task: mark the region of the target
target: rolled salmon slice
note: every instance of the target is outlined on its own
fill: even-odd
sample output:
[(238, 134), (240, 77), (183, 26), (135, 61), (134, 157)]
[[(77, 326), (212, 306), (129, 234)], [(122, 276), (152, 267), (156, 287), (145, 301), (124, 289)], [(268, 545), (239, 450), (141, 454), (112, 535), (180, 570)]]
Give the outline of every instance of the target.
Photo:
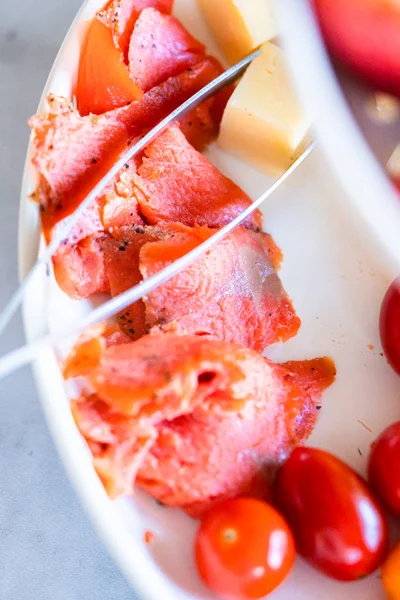
[(249, 349), (236, 344), (192, 336), (178, 336), (166, 334), (161, 336), (146, 336), (135, 342), (104, 348), (98, 362), (88, 373), (87, 364), (83, 362), (86, 375), (96, 393), (73, 402), (72, 409), (77, 425), (93, 452), (94, 464), (110, 495), (132, 494), (135, 482), (159, 501), (169, 506), (179, 506), (193, 516), (198, 516), (219, 500), (241, 494), (264, 496), (268, 493), (271, 474), (292, 449), (307, 438), (313, 428), (320, 405), (322, 391), (334, 381), (335, 369), (331, 359), (319, 359), (289, 365), (292, 370), (275, 364)]

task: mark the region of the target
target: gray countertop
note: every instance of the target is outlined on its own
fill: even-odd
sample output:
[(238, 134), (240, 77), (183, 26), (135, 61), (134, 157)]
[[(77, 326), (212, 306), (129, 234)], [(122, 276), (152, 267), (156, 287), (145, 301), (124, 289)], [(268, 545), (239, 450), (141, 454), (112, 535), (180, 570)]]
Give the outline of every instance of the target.
[[(66, 477), (45, 424), (31, 374), (26, 369), (0, 383), (0, 600), (134, 600), (134, 595), (99, 541), (80, 505)], [(29, 131), (25, 121), (34, 112), (50, 67), (65, 33), (80, 5), (80, 0), (0, 0), (0, 308), (17, 283), (17, 224), (20, 183)], [(21, 343), (24, 339), (21, 324), (18, 317), (0, 341), (1, 353)]]

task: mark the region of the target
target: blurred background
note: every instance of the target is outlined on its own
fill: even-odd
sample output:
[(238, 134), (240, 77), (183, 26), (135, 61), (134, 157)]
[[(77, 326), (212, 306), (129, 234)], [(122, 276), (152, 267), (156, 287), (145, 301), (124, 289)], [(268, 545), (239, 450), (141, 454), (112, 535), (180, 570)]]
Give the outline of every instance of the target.
[[(0, 600), (133, 600), (134, 595), (106, 552), (87, 519), (66, 477), (45, 424), (29, 368), (0, 383)], [(0, 306), (4, 304), (17, 283), (17, 228), (20, 185), (29, 133), (26, 119), (35, 112), (47, 76), (64, 35), (81, 4), (81, 0), (23, 0), (8, 2), (1, 0), (0, 5), (0, 237), (1, 241), (0, 268), (2, 279), (0, 286)], [(22, 343), (23, 335), (20, 320), (14, 321), (0, 342), (1, 354)]]

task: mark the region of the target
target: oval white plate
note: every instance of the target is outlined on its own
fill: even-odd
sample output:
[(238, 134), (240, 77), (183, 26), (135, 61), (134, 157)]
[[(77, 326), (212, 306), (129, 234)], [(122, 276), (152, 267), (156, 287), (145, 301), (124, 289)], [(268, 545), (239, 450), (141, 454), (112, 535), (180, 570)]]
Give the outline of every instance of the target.
[[(286, 256), (281, 276), (303, 322), (299, 335), (288, 343), (268, 349), (268, 355), (276, 360), (299, 359), (330, 354), (335, 359), (338, 370), (337, 382), (325, 395), (319, 423), (309, 443), (330, 449), (363, 473), (370, 444), (383, 427), (400, 417), (400, 381), (387, 365), (381, 353), (377, 324), (381, 299), (394, 274), (372, 240), (348, 214), (346, 199), (320, 154), (316, 151), (264, 207), (265, 229), (272, 233)], [(197, 577), (192, 556), (192, 545), (196, 523), (177, 511), (161, 507), (140, 492), (135, 498), (112, 503), (106, 496), (92, 468), (89, 455), (71, 417), (68, 400), (54, 351), (49, 349), (38, 356), (34, 369), (44, 411), (62, 459), (74, 485), (105, 543), (141, 598), (148, 600), (185, 600), (211, 597)], [(353, 600), (383, 600), (384, 596), (378, 576), (374, 575), (367, 580), (345, 585), (327, 579), (310, 568), (299, 558), (287, 582), (270, 597), (276, 600), (310, 600), (337, 600), (345, 594)], [(70, 301), (43, 271), (33, 280), (24, 305), (24, 316), (27, 338), (32, 340), (54, 328), (60, 318), (71, 319), (90, 305)], [(44, 92), (69, 96), (78, 59), (79, 45), (87, 20), (104, 4), (104, 0), (89, 0), (84, 5), (72, 27), (57, 58)], [(39, 238), (36, 208), (28, 198), (35, 185), (35, 175), (29, 166), (29, 151), (22, 189), (20, 228), (20, 271), (23, 276), (36, 257)], [(266, 177), (211, 147), (209, 157), (254, 198), (270, 183)], [(216, 51), (193, 0), (176, 0), (176, 13), (190, 30), (208, 45), (210, 52)], [(143, 535), (147, 529), (156, 534), (152, 545), (144, 544)]]

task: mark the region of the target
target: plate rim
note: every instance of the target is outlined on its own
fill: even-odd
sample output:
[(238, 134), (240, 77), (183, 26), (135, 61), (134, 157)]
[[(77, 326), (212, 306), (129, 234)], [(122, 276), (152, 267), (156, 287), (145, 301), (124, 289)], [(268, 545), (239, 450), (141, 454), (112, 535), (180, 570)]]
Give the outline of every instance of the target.
[[(58, 395), (65, 397), (65, 390), (55, 351), (51, 347), (40, 351), (39, 355), (32, 364), (32, 371), (42, 410), (54, 444), (65, 471), (87, 517), (102, 541), (107, 552), (141, 600), (159, 600), (161, 591), (164, 600), (176, 600), (173, 587), (177, 585), (157, 565), (146, 550), (141, 540), (136, 540), (127, 532), (122, 519), (113, 505), (95, 472), (84, 442), (77, 429), (71, 413), (66, 403), (49, 402), (48, 397)], [(20, 279), (25, 277), (39, 253), (41, 236), (39, 220), (30, 225), (27, 213), (32, 213), (29, 195), (36, 178), (31, 164), (32, 148), (32, 134), (28, 142), (20, 193), (18, 225), (18, 270)], [(78, 27), (104, 5), (104, 0), (84, 0), (64, 37), (51, 68), (40, 99), (37, 113), (43, 110), (46, 98), (68, 50), (68, 46), (76, 33)], [(32, 306), (29, 291), (38, 285), (45, 287), (46, 279), (45, 269), (42, 269), (33, 277), (22, 305), (22, 318), (25, 337), (28, 343), (33, 342), (47, 333), (47, 326), (44, 319), (42, 323), (31, 317), (35, 310)], [(47, 376), (50, 370), (58, 375), (49, 382)]]

